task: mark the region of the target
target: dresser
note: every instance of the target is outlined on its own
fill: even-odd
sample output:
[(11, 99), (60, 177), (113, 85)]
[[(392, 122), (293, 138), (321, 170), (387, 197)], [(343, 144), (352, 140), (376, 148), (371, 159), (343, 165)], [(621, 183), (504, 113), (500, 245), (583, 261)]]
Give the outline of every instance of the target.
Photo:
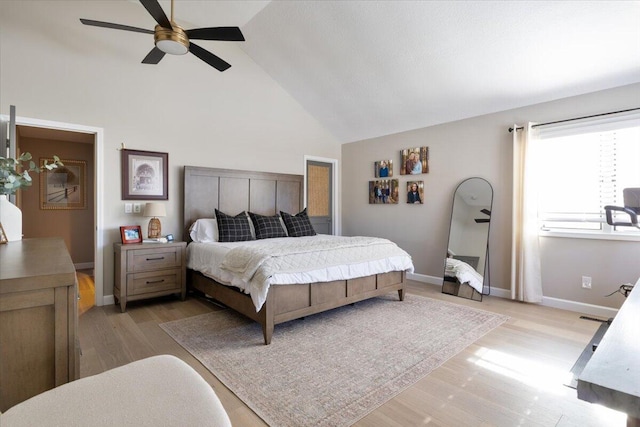
[(127, 302), (172, 294), (179, 294), (183, 300), (186, 296), (186, 242), (174, 242), (170, 243), (150, 243), (130, 244), (114, 243), (114, 298), (120, 305), (121, 311), (125, 312)]
[(63, 239), (59, 238), (25, 239), (0, 245), (0, 412), (35, 395), (79, 378), (79, 346), (77, 342), (77, 286), (74, 266)]

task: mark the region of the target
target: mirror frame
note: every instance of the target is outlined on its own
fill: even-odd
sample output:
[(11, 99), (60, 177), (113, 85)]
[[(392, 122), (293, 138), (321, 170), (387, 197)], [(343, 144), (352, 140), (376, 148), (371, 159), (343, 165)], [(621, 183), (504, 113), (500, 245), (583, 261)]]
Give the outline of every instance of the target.
[[(494, 192), (491, 183), (486, 179), (479, 177), (471, 177), (464, 180), (457, 185), (453, 195), (447, 242), (447, 246), (444, 263), (442, 289), (442, 293), (453, 295), (477, 301), (482, 301), (482, 296), (490, 294), (490, 280), (489, 243), (492, 215), (489, 216), (486, 239), (486, 250), (482, 272), (483, 283), (482, 286), (482, 293), (468, 285), (463, 288), (458, 280), (453, 281), (447, 280), (446, 270), (447, 260), (450, 255), (450, 251), (452, 224), (457, 194), (460, 187), (471, 180), (480, 180), (485, 182), (490, 191), (490, 199), (488, 205), (489, 211), (493, 211), (493, 202)], [(476, 267), (476, 271), (480, 270)]]

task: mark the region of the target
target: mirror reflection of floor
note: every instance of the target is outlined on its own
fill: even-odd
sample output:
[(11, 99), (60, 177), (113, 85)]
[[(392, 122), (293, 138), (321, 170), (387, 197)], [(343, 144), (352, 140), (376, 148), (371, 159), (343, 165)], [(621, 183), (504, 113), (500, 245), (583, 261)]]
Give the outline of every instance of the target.
[(95, 290), (94, 273), (93, 269), (86, 269), (82, 270), (77, 270), (78, 290), (79, 297), (78, 304), (78, 315), (80, 316), (94, 306), (95, 300)]

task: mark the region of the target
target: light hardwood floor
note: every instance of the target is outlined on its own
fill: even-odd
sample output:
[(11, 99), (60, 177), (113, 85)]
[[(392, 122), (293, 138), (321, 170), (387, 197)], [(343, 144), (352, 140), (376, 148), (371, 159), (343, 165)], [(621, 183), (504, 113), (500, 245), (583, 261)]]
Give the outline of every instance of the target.
[[(598, 322), (581, 319), (577, 313), (490, 297), (480, 303), (442, 294), (439, 287), (410, 281), (408, 292), (508, 315), (510, 320), (487, 334), (437, 369), (359, 421), (356, 426), (533, 426), (625, 426), (626, 415), (576, 399), (576, 391), (563, 385), (569, 370), (599, 326)], [(143, 358), (159, 354), (172, 354), (187, 362), (211, 384), (228, 413), (234, 426), (255, 426), (266, 425), (258, 417), (194, 358), (157, 326), (164, 322), (196, 315), (220, 309), (211, 303), (190, 296), (184, 302), (172, 297), (137, 302), (127, 306), (127, 313), (122, 313), (113, 306), (93, 307), (80, 315), (79, 332), (82, 352), (81, 363), (81, 377), (89, 376)]]

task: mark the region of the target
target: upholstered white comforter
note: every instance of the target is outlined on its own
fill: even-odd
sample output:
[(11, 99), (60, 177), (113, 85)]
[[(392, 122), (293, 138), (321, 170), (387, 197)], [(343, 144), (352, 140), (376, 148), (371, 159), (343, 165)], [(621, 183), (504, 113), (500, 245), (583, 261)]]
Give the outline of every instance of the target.
[(233, 285), (250, 294), (258, 312), (264, 303), (270, 286), (275, 285), (322, 282), (348, 279), (392, 271), (401, 271), (414, 272), (411, 257), (394, 243), (386, 239), (367, 237), (351, 237), (318, 235), (305, 237), (268, 239), (245, 242), (223, 243), (190, 243), (187, 249), (187, 264), (189, 268), (199, 271), (221, 283)]
[(472, 287), (480, 293), (483, 293), (483, 277), (472, 267), (463, 261), (451, 258), (447, 258), (446, 261), (445, 274), (451, 277), (456, 277), (460, 283), (466, 283)]

